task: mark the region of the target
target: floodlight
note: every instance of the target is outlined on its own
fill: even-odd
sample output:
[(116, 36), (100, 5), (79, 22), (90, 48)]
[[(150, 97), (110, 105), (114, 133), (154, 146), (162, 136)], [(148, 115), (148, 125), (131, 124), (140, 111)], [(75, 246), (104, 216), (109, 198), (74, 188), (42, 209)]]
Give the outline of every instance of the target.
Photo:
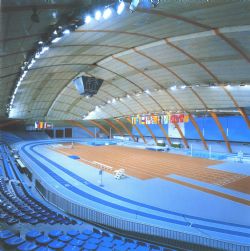
[(98, 10), (98, 11), (95, 12), (95, 18), (98, 22), (100, 20), (102, 15), (101, 13), (102, 12)]
[(121, 0), (117, 8), (117, 14), (120, 15), (123, 11), (125, 7), (125, 3), (122, 1)]
[(103, 17), (104, 19), (108, 19), (111, 15), (112, 14), (111, 7), (110, 9), (109, 7), (105, 9), (103, 13)]
[(70, 34), (70, 30), (68, 29), (67, 29), (63, 31), (63, 34), (66, 35)]
[(57, 43), (61, 38), (62, 37), (58, 37), (54, 39), (50, 42), (54, 43)]
[(140, 2), (140, 0), (132, 0), (129, 8), (131, 12), (134, 12), (138, 6)]
[(85, 23), (87, 24), (91, 22), (91, 16), (89, 15), (88, 14), (85, 18)]
[(151, 0), (151, 5), (152, 3), (153, 7), (157, 7), (158, 3), (159, 5), (160, 0)]

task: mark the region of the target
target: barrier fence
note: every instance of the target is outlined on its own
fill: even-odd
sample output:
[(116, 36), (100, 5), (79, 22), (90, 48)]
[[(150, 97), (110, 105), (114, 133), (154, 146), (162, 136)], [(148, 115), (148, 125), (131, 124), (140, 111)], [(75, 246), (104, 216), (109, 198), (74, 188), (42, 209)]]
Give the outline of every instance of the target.
[(42, 195), (46, 200), (67, 213), (85, 220), (88, 221), (93, 222), (126, 231), (134, 232), (170, 239), (172, 240), (185, 242), (189, 244), (194, 244), (200, 246), (214, 248), (222, 250), (233, 251), (250, 251), (250, 246), (238, 243), (232, 243), (217, 239), (196, 235), (190, 233), (182, 232), (147, 224), (135, 220), (127, 219), (101, 212), (82, 204), (77, 203), (72, 200), (72, 201), (68, 198), (66, 198), (47, 183), (36, 180), (35, 184), (37, 189)]

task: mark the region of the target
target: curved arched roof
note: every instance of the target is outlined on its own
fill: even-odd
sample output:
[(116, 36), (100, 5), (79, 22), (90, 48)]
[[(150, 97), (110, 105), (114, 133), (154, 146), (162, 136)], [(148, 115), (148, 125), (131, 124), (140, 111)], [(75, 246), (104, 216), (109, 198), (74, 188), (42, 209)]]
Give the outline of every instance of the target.
[[(132, 15), (127, 9), (121, 16), (114, 14), (109, 20), (93, 21), (80, 27), (74, 32), (64, 37), (37, 60), (25, 77), (18, 91), (10, 114), (10, 118), (35, 119), (47, 118), (52, 119), (77, 119), (88, 118), (95, 119), (117, 117), (140, 113), (167, 111), (181, 111), (190, 112), (212, 110), (237, 110), (241, 107), (245, 108), (250, 106), (250, 15), (250, 2), (232, 1), (228, 2), (224, 1), (219, 2), (195, 1), (180, 2), (176, 1), (164, 1), (155, 9), (139, 9)], [(71, 80), (80, 75), (94, 76), (105, 80), (98, 93), (90, 98), (79, 96)]]

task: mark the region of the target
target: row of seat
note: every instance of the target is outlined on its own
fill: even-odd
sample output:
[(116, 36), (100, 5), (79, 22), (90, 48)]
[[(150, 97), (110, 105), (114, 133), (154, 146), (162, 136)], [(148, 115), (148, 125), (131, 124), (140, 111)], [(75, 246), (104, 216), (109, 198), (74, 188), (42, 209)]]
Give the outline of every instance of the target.
[[(52, 225), (58, 223), (68, 225), (70, 224), (75, 225), (77, 221), (66, 216), (62, 214), (55, 212), (47, 207), (42, 203), (38, 201), (28, 193), (24, 189), (22, 184), (17, 180), (15, 178), (15, 173), (12, 172), (12, 165), (17, 169), (12, 162), (10, 154), (8, 157), (8, 149), (4, 148), (1, 148), (2, 157), (6, 175), (9, 177), (7, 178), (0, 177), (0, 190), (2, 195), (1, 198), (2, 212), (1, 210), (2, 216), (1, 214), (0, 220), (8, 224), (14, 224), (19, 222), (24, 222), (32, 224), (45, 223)], [(7, 185), (9, 182), (9, 178), (12, 178), (11, 183)]]
[(4, 222), (8, 224), (8, 225), (12, 225), (19, 222), (19, 220), (16, 214), (19, 211), (10, 203), (9, 199), (14, 199), (15, 195), (14, 197), (7, 189), (7, 187), (4, 179), (0, 177), (0, 218), (0, 222)]
[[(5, 250), (15, 250), (26, 251), (33, 250), (42, 251), (63, 250), (61, 251), (85, 250), (110, 251), (108, 250), (123, 251), (133, 250), (138, 251), (163, 251), (174, 250), (130, 239), (97, 229), (93, 228), (92, 230), (87, 229), (80, 231), (81, 226), (76, 224), (75, 229), (71, 229), (71, 225), (79, 223), (64, 215), (54, 211), (35, 198), (25, 186), (24, 182), (9, 149), (6, 146), (0, 147), (0, 156), (4, 159), (3, 164), (4, 164), (0, 179), (0, 221), (4, 222), (10, 225), (19, 222), (27, 223), (35, 225), (38, 223), (46, 223), (51, 225), (58, 223), (69, 225), (67, 228), (72, 230), (64, 232), (62, 227), (56, 227), (59, 228), (49, 232), (44, 229), (35, 229), (31, 231), (18, 233), (7, 230), (0, 231), (0, 251)], [(4, 178), (4, 173), (6, 174)]]
[(35, 230), (36, 229), (26, 232), (23, 237), (8, 230), (4, 230), (0, 232), (0, 242), (2, 247), (15, 250), (24, 251), (29, 251), (33, 250), (42, 251), (54, 250), (73, 251), (84, 250), (89, 251), (93, 250), (102, 251), (127, 251), (131, 250), (138, 251), (174, 251), (173, 249), (165, 248), (153, 245), (147, 243), (126, 238), (103, 231), (94, 228), (93, 230), (87, 229), (80, 231), (77, 229), (73, 229), (66, 232), (56, 229), (46, 233)]

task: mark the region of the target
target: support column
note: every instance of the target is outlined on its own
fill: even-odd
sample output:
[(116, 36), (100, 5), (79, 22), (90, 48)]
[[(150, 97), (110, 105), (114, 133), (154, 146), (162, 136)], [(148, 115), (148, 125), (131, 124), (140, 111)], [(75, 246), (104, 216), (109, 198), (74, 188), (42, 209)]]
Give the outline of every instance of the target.
[(225, 132), (215, 112), (210, 111), (210, 113), (215, 122), (219, 129), (223, 137), (229, 152), (232, 153), (231, 145), (230, 144), (227, 137)]
[(124, 128), (125, 131), (129, 134), (132, 139), (136, 142), (136, 141), (134, 137), (130, 131), (122, 121), (118, 119), (115, 119), (115, 120), (120, 126)]
[(202, 133), (200, 130), (199, 126), (198, 125), (192, 115), (193, 114), (189, 114), (189, 117), (191, 121), (199, 135), (201, 139), (206, 150), (208, 150), (208, 146)]
[(132, 124), (132, 122), (130, 118), (126, 118), (128, 122), (130, 122), (132, 126), (134, 126), (136, 130), (146, 145), (146, 142), (147, 144), (146, 140), (141, 132), (137, 126)]
[(79, 127), (85, 131), (91, 136), (94, 137), (95, 136), (93, 132), (92, 132), (87, 128), (84, 126), (79, 122), (70, 120), (71, 121), (66, 121), (66, 122), (78, 127)]
[(147, 124), (145, 124), (145, 126), (150, 133), (156, 144), (157, 146), (157, 142), (158, 143), (156, 138), (153, 132)]
[(109, 131), (103, 126), (99, 123), (95, 121), (91, 120), (89, 120), (89, 122), (101, 129), (108, 137), (109, 135)]
[(178, 123), (174, 123), (174, 124), (178, 131), (183, 141), (186, 148), (189, 148), (188, 142), (187, 141), (179, 126)]
[(170, 144), (172, 144), (170, 139), (167, 133), (162, 125), (163, 124), (158, 124), (158, 125), (166, 138), (170, 146), (172, 145)]
[(110, 126), (121, 136), (123, 136), (123, 135), (119, 128), (115, 125), (109, 120), (108, 119), (104, 119), (105, 122)]

